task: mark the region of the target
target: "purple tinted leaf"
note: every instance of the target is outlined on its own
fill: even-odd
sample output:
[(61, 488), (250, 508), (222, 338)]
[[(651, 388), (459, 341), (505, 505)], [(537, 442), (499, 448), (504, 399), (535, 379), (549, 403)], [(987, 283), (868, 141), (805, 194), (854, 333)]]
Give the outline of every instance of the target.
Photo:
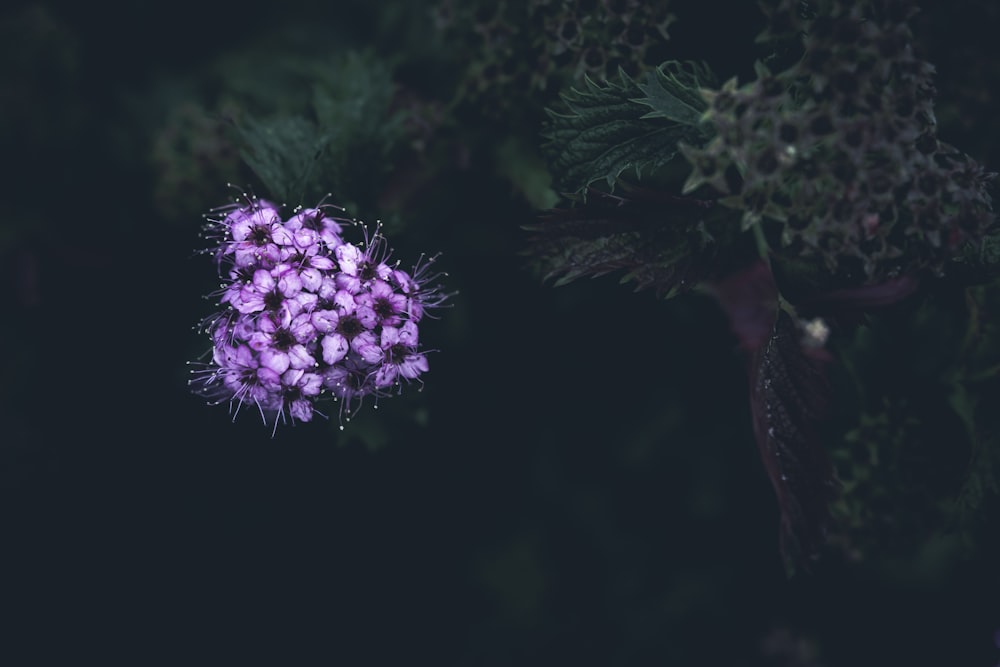
[(751, 403), (754, 432), (762, 459), (776, 493), (781, 516), (780, 527), (782, 553), (789, 568), (805, 566), (819, 555), (830, 521), (829, 504), (835, 496), (837, 487), (832, 465), (819, 437), (818, 425), (827, 413), (831, 392), (823, 362), (803, 349), (797, 328), (789, 315), (779, 311), (771, 337), (751, 356), (750, 377)]
[(749, 267), (712, 284), (711, 289), (726, 314), (742, 348), (748, 353), (751, 407), (754, 433), (765, 469), (775, 490), (781, 516), (781, 550), (788, 567), (803, 566), (820, 552), (829, 520), (829, 506), (835, 487), (833, 467), (820, 441), (817, 426), (827, 412), (831, 391), (825, 372), (829, 357), (803, 345), (801, 334), (792, 317), (779, 309), (778, 290), (768, 263), (759, 260)]
[(760, 349), (772, 335), (778, 306), (778, 291), (771, 270), (765, 262), (758, 261), (748, 268), (713, 283), (710, 288), (729, 318), (731, 326), (743, 349), (753, 351)]
[(632, 188), (624, 195), (613, 195), (594, 190), (589, 193), (587, 203), (570, 208), (554, 209), (546, 212), (539, 224), (527, 227), (532, 233), (525, 253), (542, 268), (544, 279), (562, 285), (582, 277), (595, 277), (618, 271), (624, 272), (624, 280), (633, 281), (637, 289), (652, 288), (661, 295), (692, 287), (712, 266), (716, 245), (703, 226), (703, 219), (713, 203), (691, 198), (678, 197)]
[(834, 317), (846, 317), (857, 316), (872, 309), (888, 306), (903, 300), (913, 294), (919, 286), (919, 279), (914, 275), (907, 274), (899, 277), (890, 279), (880, 283), (850, 288), (835, 289), (822, 292), (796, 303), (796, 307), (799, 312)]

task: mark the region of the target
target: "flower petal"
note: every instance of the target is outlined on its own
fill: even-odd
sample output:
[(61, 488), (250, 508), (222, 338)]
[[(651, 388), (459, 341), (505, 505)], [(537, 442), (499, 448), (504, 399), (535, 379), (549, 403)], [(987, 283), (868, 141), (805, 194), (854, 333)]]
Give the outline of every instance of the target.
[(311, 321), (316, 330), (323, 333), (332, 333), (336, 328), (340, 317), (337, 311), (329, 310), (318, 310), (311, 313)]
[(321, 344), (323, 361), (330, 365), (335, 364), (345, 357), (348, 351), (349, 347), (347, 340), (341, 334), (335, 333), (323, 337)]
[(317, 362), (304, 345), (298, 344), (290, 347), (288, 353), (291, 369), (298, 369), (313, 368)]
[(266, 348), (260, 352), (260, 362), (262, 367), (268, 368), (279, 374), (284, 372), (290, 367), (290, 359), (287, 353), (273, 348)]
[(351, 349), (355, 351), (365, 362), (372, 364), (380, 362), (383, 358), (383, 350), (376, 342), (374, 333), (366, 330), (354, 338), (351, 342)]

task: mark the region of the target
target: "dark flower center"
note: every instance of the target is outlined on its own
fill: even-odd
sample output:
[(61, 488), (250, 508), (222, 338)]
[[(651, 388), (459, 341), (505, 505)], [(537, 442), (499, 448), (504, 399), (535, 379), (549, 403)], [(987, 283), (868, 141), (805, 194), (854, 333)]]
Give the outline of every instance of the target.
[(301, 225), (305, 228), (317, 231), (322, 231), (323, 226), (322, 221), (325, 217), (323, 211), (316, 211), (315, 213), (304, 218)]
[(370, 280), (376, 278), (376, 264), (370, 260), (366, 260), (359, 265), (359, 275), (362, 280)]
[(251, 242), (255, 245), (262, 246), (270, 242), (271, 236), (269, 227), (259, 225), (254, 227), (250, 235)]
[(377, 298), (373, 305), (373, 309), (380, 318), (387, 318), (393, 316), (395, 312), (393, 305), (387, 298)]
[(273, 311), (278, 310), (282, 305), (284, 301), (283, 296), (276, 290), (274, 290), (265, 295), (264, 302), (266, 308)]
[(339, 319), (336, 329), (336, 331), (349, 340), (361, 333), (364, 329), (363, 325), (357, 317), (353, 315), (349, 315)]
[(345, 379), (346, 380), (345, 384), (353, 390), (359, 390), (364, 387), (365, 379), (361, 374), (353, 372), (347, 375)]
[(291, 333), (286, 329), (278, 329), (275, 333), (273, 337), (275, 347), (282, 350), (286, 350), (292, 346), (295, 342), (295, 340)]
[(251, 283), (256, 266), (254, 267), (246, 266), (248, 267), (239, 267), (233, 270), (232, 275), (234, 282), (243, 283)]
[(396, 364), (401, 363), (411, 352), (410, 347), (402, 343), (396, 343), (389, 348), (386, 353), (386, 356), (389, 363)]

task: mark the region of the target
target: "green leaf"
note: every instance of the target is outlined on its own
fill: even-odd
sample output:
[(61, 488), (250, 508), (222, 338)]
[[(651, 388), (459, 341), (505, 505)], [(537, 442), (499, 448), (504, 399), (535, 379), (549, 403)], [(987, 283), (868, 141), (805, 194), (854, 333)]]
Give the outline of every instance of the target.
[(517, 192), (535, 209), (543, 210), (555, 207), (560, 198), (551, 187), (551, 176), (539, 154), (537, 147), (512, 136), (499, 143), (495, 155), (497, 172), (508, 180)]
[(961, 247), (950, 268), (951, 273), (966, 283), (971, 285), (988, 283), (994, 280), (1000, 273), (1000, 233), (995, 231), (981, 237), (977, 240), (967, 242)]
[(277, 106), (266, 116), (245, 115), (238, 127), (242, 157), (269, 191), (269, 196), (290, 204), (302, 204), (331, 192), (342, 205), (372, 204), (377, 198), (392, 162), (392, 155), (406, 143), (405, 113), (392, 110), (395, 89), (390, 68), (371, 56), (349, 53), (328, 62), (325, 67), (311, 70), (311, 97), (288, 110)]
[(315, 83), (313, 93), (313, 108), (320, 126), (328, 133), (335, 137), (333, 148), (347, 149), (360, 142), (379, 144), (383, 150), (392, 138), (397, 138), (401, 131), (402, 116), (389, 113), (395, 90), (390, 69), (383, 63), (369, 56), (365, 56), (351, 52), (328, 70), (326, 76)]
[(543, 148), (552, 168), (556, 188), (569, 192), (580, 192), (593, 183), (603, 180), (611, 187), (625, 170), (633, 170), (640, 177), (643, 169), (657, 170), (671, 161), (677, 154), (679, 141), (702, 146), (711, 131), (699, 122), (704, 105), (697, 90), (711, 78), (708, 70), (702, 65), (667, 63), (648, 76), (645, 84), (640, 85), (623, 72), (619, 72), (620, 83), (599, 84), (585, 78), (585, 90), (572, 89), (562, 97), (569, 112), (564, 113), (548, 110), (549, 120), (543, 132), (547, 141)]
[(714, 77), (706, 65), (693, 62), (669, 61), (646, 75), (646, 82), (637, 86), (646, 95), (632, 101), (649, 106), (652, 110), (643, 115), (642, 118), (663, 118), (687, 125), (698, 125), (706, 105), (698, 89), (714, 82)]
[(249, 117), (238, 128), (244, 143), (243, 158), (267, 189), (270, 197), (286, 202), (299, 202), (316, 164), (322, 157), (329, 139), (322, 135), (314, 123), (304, 118), (293, 117), (259, 121)]

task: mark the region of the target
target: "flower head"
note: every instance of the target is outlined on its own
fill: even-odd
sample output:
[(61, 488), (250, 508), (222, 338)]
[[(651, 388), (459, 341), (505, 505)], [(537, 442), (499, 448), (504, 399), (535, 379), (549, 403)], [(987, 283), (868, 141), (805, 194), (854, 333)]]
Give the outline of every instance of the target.
[[(195, 391), (213, 403), (228, 403), (235, 418), (245, 404), (255, 408), (264, 422), (276, 429), (278, 422), (309, 422), (319, 411), (316, 406), (325, 399), (340, 402), (339, 417), (349, 419), (367, 396), (377, 397), (402, 388), (402, 382), (417, 381), (429, 369), (425, 351), (418, 348), (418, 325), (427, 309), (442, 305), (448, 297), (436, 283), (441, 274), (428, 274), (433, 259), (421, 258), (410, 272), (400, 269), (378, 227), (372, 234), (362, 224), (339, 217), (331, 205), (296, 210), (284, 219), (278, 206), (251, 196), (246, 198), (207, 217), (206, 235), (217, 243), (210, 251), (218, 262), (221, 276), (228, 276), (217, 294), (219, 311), (205, 319), (201, 327), (211, 340), (211, 361), (198, 366), (190, 383)], [(345, 241), (342, 234), (349, 226), (361, 227), (364, 237), (358, 244)]]

